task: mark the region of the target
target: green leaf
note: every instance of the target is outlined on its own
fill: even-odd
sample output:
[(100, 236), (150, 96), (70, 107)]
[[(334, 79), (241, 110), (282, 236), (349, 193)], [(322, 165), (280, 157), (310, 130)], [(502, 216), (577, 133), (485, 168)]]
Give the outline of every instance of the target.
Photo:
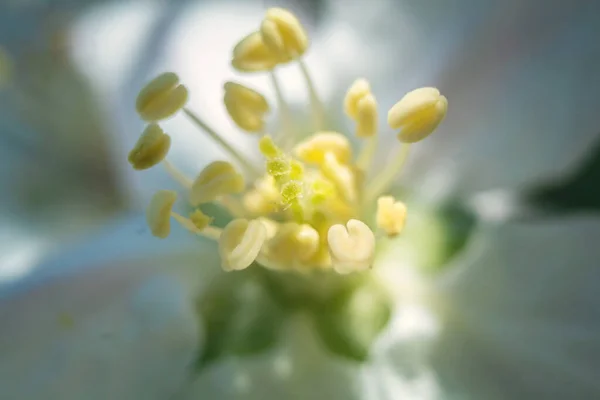
[(367, 359), (372, 344), (389, 321), (392, 310), (392, 303), (386, 291), (373, 280), (367, 277), (358, 284), (354, 282), (336, 293), (332, 301), (322, 304), (312, 310), (316, 329), (326, 347), (335, 354), (349, 359), (361, 362)]
[(199, 369), (220, 358), (229, 355), (249, 355), (259, 353), (269, 348), (275, 344), (285, 316), (284, 312), (273, 300), (254, 271), (247, 270), (223, 275), (220, 280), (213, 283), (206, 294), (198, 300), (197, 309), (205, 327), (205, 344), (203, 353), (199, 355), (197, 365)]

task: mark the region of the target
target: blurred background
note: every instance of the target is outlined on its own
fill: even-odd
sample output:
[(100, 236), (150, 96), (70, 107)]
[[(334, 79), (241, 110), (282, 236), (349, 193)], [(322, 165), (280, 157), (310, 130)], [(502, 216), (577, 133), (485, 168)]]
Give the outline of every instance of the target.
[[(492, 133), (482, 128), (473, 133), (476, 142), (494, 136), (480, 154), (481, 168), (490, 169), (489, 185), (510, 186), (511, 181), (496, 180), (495, 171), (507, 169), (518, 175), (522, 166), (515, 159), (539, 160), (544, 154), (557, 160), (547, 174), (535, 172), (512, 188), (536, 212), (525, 217), (534, 218), (547, 213), (597, 212), (600, 206), (600, 103), (596, 97), (600, 87), (599, 10), (597, 1), (479, 1), (476, 5), (467, 0), (430, 1), (412, 0), (291, 0), (287, 1), (199, 0), (127, 1), (91, 0), (3, 0), (0, 7), (0, 278), (7, 283), (25, 275), (51, 252), (56, 252), (128, 213), (141, 213), (151, 191), (160, 187), (161, 175), (133, 176), (124, 158), (144, 126), (135, 116), (134, 101), (137, 92), (154, 73), (173, 68), (190, 86), (200, 113), (209, 116), (226, 132), (231, 131), (220, 102), (222, 81), (233, 74), (228, 65), (231, 45), (256, 22), (266, 7), (276, 5), (291, 7), (306, 25), (314, 43), (313, 72), (326, 100), (340, 99), (353, 77), (368, 76), (385, 106), (421, 83), (440, 86), (450, 99), (452, 118), (448, 125), (457, 132), (473, 118), (476, 128), (484, 127), (477, 105), (501, 107), (504, 132), (491, 120)], [(206, 159), (189, 154), (186, 143), (198, 144), (188, 126), (172, 124), (187, 141), (173, 152), (190, 161), (184, 167), (192, 169), (204, 164)], [(527, 125), (529, 136), (512, 135), (532, 120), (547, 122)], [(501, 164), (487, 164), (481, 160), (497, 154)], [(449, 139), (441, 139), (430, 148), (447, 148)], [(218, 150), (207, 146), (208, 159), (218, 155)], [(538, 95), (556, 107), (539, 106)], [(529, 119), (509, 119), (510, 114), (527, 114)], [(502, 147), (503, 136), (512, 139), (511, 145)], [(457, 92), (457, 104), (449, 93)], [(551, 130), (560, 125), (558, 134)]]

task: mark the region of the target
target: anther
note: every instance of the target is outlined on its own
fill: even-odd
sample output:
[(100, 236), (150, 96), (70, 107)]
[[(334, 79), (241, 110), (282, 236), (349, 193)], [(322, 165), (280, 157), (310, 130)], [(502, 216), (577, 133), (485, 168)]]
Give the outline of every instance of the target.
[(243, 38), (234, 48), (233, 51), (232, 66), (239, 71), (244, 72), (255, 72), (272, 70), (278, 63), (280, 59), (279, 55), (271, 50), (264, 42), (260, 32), (254, 32)]
[(311, 164), (321, 165), (325, 160), (326, 153), (333, 153), (338, 161), (345, 164), (349, 163), (352, 157), (352, 150), (348, 139), (341, 133), (330, 131), (325, 131), (314, 134), (294, 147), (294, 154), (302, 161)]
[(378, 228), (382, 229), (388, 236), (392, 237), (400, 234), (404, 227), (406, 221), (407, 209), (404, 203), (397, 201), (391, 196), (382, 196), (377, 201), (377, 206), (376, 221)]
[(425, 87), (414, 90), (408, 93), (388, 111), (388, 123), (392, 128), (401, 130), (398, 135), (398, 139), (405, 143), (413, 143), (422, 140), (431, 134), (444, 118), (447, 111), (447, 99), (441, 95), (438, 89), (430, 87)]
[(153, 235), (160, 238), (166, 238), (170, 232), (170, 219), (172, 208), (177, 198), (176, 192), (168, 190), (159, 190), (152, 198), (146, 212), (146, 217), (147, 223), (150, 228)]
[(205, 167), (195, 180), (190, 191), (189, 198), (190, 203), (195, 206), (199, 204), (211, 202), (219, 197), (224, 195), (241, 193), (244, 188), (244, 179), (235, 169), (230, 163), (223, 161), (215, 161)]
[(328, 236), (329, 251), (333, 267), (337, 272), (342, 274), (365, 270), (371, 267), (373, 261), (375, 246), (375, 238), (373, 233), (367, 225), (359, 220), (352, 219), (347, 222), (346, 226), (339, 224), (331, 226), (328, 232)]
[(136, 110), (144, 121), (156, 121), (168, 118), (184, 107), (188, 98), (188, 92), (185, 86), (179, 84), (179, 78), (174, 72), (167, 72), (160, 75), (148, 83), (140, 92), (136, 101)]
[(303, 27), (295, 15), (285, 9), (277, 8), (269, 8), (261, 26), (260, 33), (265, 44), (269, 49), (280, 57), (283, 62), (291, 60), (303, 55), (309, 44), (307, 35)]
[(154, 123), (150, 123), (145, 129), (132, 150), (130, 152), (128, 156), (128, 160), (135, 170), (142, 170), (150, 168), (164, 160), (169, 150), (171, 142), (170, 136), (164, 133), (160, 126)]
[(223, 230), (219, 239), (219, 252), (221, 257), (222, 267), (225, 271), (240, 270), (245, 269), (253, 263), (258, 255), (266, 239), (267, 233), (263, 223), (257, 220), (236, 219), (229, 223)]
[(232, 82), (226, 82), (224, 86), (225, 93), (224, 96), (224, 104), (231, 118), (240, 128), (249, 132), (262, 132), (265, 125), (264, 117), (269, 110), (269, 106), (264, 96), (252, 89), (240, 84)]

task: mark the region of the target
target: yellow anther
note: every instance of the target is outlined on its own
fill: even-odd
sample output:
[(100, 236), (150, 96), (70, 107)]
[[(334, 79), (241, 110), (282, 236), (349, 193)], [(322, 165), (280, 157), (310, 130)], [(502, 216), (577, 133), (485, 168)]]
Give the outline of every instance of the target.
[(352, 219), (347, 222), (346, 226), (339, 224), (331, 226), (328, 232), (328, 236), (329, 251), (331, 258), (333, 268), (339, 273), (343, 274), (367, 269), (371, 267), (373, 261), (375, 246), (375, 238), (373, 233), (367, 225), (359, 220)]
[(377, 133), (378, 123), (378, 119), (377, 102), (372, 94), (368, 94), (359, 101), (357, 105), (358, 111), (356, 122), (357, 123), (356, 130), (356, 135), (361, 138), (373, 137)]
[(179, 77), (174, 73), (168, 72), (160, 75), (148, 83), (140, 92), (136, 101), (136, 110), (144, 121), (158, 121), (170, 117), (182, 108), (186, 104), (188, 97), (188, 92), (185, 86), (179, 84)]
[(298, 181), (289, 181), (282, 186), (281, 191), (281, 201), (283, 205), (289, 205), (298, 200), (302, 197), (303, 191), (302, 187), (302, 183)]
[(267, 233), (264, 224), (258, 220), (236, 219), (229, 223), (223, 230), (219, 239), (219, 253), (221, 257), (222, 267), (225, 271), (238, 270), (245, 269), (253, 263), (258, 255), (267, 237)]
[(201, 231), (204, 229), (212, 222), (213, 218), (210, 217), (203, 213), (201, 210), (197, 209), (197, 210), (190, 214), (190, 219), (191, 221), (197, 229)]
[(267, 10), (266, 16), (261, 25), (260, 32), (263, 40), (265, 44), (271, 51), (279, 56), (282, 62), (288, 61), (303, 55), (308, 47), (309, 43), (307, 35), (303, 27), (295, 15), (285, 9), (277, 8), (271, 8)]
[(304, 168), (303, 164), (296, 160), (291, 160), (290, 163), (290, 167), (289, 178), (292, 180), (302, 180), (304, 177)]
[(317, 133), (311, 136), (304, 141), (298, 144), (294, 149), (295, 155), (302, 161), (307, 163), (321, 165), (325, 160), (326, 153), (333, 153), (339, 162), (346, 164), (352, 159), (352, 151), (350, 143), (345, 136), (338, 132), (326, 131)]
[(268, 159), (272, 159), (277, 158), (282, 156), (282, 152), (275, 144), (270, 136), (265, 136), (260, 139), (259, 144), (259, 149), (262, 154)]
[(363, 138), (370, 137), (376, 134), (377, 130), (377, 122), (378, 118), (377, 103), (374, 96), (370, 93), (370, 84), (364, 79), (358, 79), (351, 86), (346, 95), (344, 102), (344, 109), (347, 115), (356, 122), (356, 136)]
[(233, 51), (232, 66), (239, 71), (244, 72), (254, 72), (271, 70), (277, 65), (280, 60), (280, 56), (265, 45), (260, 32), (254, 32), (243, 38), (234, 48)]
[(291, 267), (298, 262), (305, 262), (314, 256), (318, 249), (320, 240), (318, 232), (308, 224), (285, 223), (278, 226), (276, 233), (268, 243), (265, 249), (271, 259), (279, 264), (283, 264), (282, 267)]
[(224, 86), (225, 93), (224, 96), (224, 103), (229, 114), (232, 119), (240, 128), (249, 132), (261, 132), (264, 128), (265, 124), (264, 117), (269, 110), (269, 106), (264, 96), (252, 89), (240, 84), (232, 82), (226, 82)]
[(432, 133), (445, 117), (447, 110), (447, 99), (441, 95), (438, 89), (430, 87), (425, 87), (414, 90), (408, 93), (388, 111), (388, 123), (392, 128), (401, 130), (398, 136), (399, 140), (406, 143), (412, 143), (417, 142), (425, 138)]
[(150, 228), (153, 235), (160, 238), (166, 238), (170, 232), (170, 219), (172, 208), (177, 198), (176, 192), (168, 190), (159, 190), (152, 198), (146, 212), (146, 217), (147, 223)]
[(356, 80), (351, 86), (347, 92), (344, 101), (344, 110), (347, 115), (354, 120), (358, 117), (358, 102), (367, 95), (371, 93), (370, 86), (366, 79), (361, 78)]
[(291, 167), (290, 162), (284, 159), (275, 159), (267, 161), (266, 166), (267, 174), (273, 177), (278, 181), (281, 177), (285, 177), (285, 181), (289, 179), (289, 175), (291, 171)]
[(244, 179), (235, 169), (230, 163), (223, 161), (215, 161), (203, 169), (194, 182), (190, 191), (189, 202), (195, 206), (199, 204), (210, 202), (221, 196), (231, 194), (241, 193), (244, 188)]
[(152, 123), (147, 126), (128, 156), (128, 160), (135, 170), (141, 170), (148, 169), (164, 160), (169, 150), (171, 142), (170, 136), (164, 133), (160, 126), (154, 123)]
[(351, 203), (355, 202), (357, 198), (355, 175), (350, 167), (339, 162), (333, 153), (326, 153), (324, 162), (321, 166), (321, 171), (324, 177), (332, 182), (343, 199)]
[(377, 204), (376, 222), (378, 227), (384, 231), (389, 236), (395, 236), (401, 233), (404, 227), (406, 219), (407, 211), (406, 205), (400, 201), (396, 202), (394, 198), (390, 196), (383, 196), (378, 199)]

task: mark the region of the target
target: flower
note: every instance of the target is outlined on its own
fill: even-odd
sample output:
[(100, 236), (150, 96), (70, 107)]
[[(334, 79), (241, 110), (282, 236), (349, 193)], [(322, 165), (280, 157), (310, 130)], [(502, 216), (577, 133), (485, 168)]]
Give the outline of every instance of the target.
[[(583, 348), (588, 349), (589, 338), (579, 332), (563, 332), (564, 325), (549, 330), (548, 321), (559, 321), (563, 313), (572, 316), (572, 310), (588, 310), (591, 304), (584, 291), (572, 293), (568, 309), (552, 308), (551, 294), (565, 290), (563, 277), (574, 270), (583, 281), (594, 281), (595, 268), (589, 269), (589, 258), (596, 255), (587, 238), (597, 236), (597, 219), (588, 218), (547, 221), (542, 227), (523, 223), (496, 223), (484, 219), (462, 254), (431, 282), (409, 274), (410, 269), (399, 268), (419, 243), (396, 243), (379, 254), (382, 268), (373, 268), (398, 286), (390, 294), (394, 299), (393, 315), (369, 347), (371, 361), (364, 363), (350, 362), (330, 353), (346, 354), (357, 351), (351, 340), (341, 340), (340, 333), (360, 333), (369, 338), (386, 311), (374, 313), (370, 304), (379, 302), (379, 290), (370, 290), (369, 282), (361, 282), (359, 291), (350, 290), (341, 307), (325, 307), (318, 316), (320, 331), (308, 329), (301, 316), (287, 324), (288, 330), (277, 345), (256, 350), (256, 342), (243, 340), (257, 332), (262, 337), (278, 328), (278, 309), (265, 299), (263, 291), (257, 291), (254, 278), (245, 274), (260, 270), (251, 268), (220, 275), (215, 246), (196, 245), (206, 267), (194, 271), (215, 275), (200, 278), (184, 275), (180, 281), (164, 275), (140, 277), (140, 268), (123, 268), (118, 275), (132, 272), (132, 291), (116, 300), (117, 308), (123, 304), (135, 304), (132, 315), (150, 316), (149, 320), (165, 322), (152, 329), (112, 310), (104, 321), (96, 316), (89, 319), (90, 332), (98, 332), (102, 322), (118, 327), (119, 318), (127, 320), (126, 328), (115, 329), (117, 348), (124, 354), (135, 354), (137, 376), (146, 378), (145, 385), (94, 385), (94, 381), (82, 371), (79, 380), (88, 396), (97, 387), (111, 387), (116, 397), (130, 398), (135, 387), (134, 397), (143, 395), (152, 380), (153, 395), (163, 399), (179, 388), (178, 394), (192, 398), (209, 395), (215, 398), (272, 396), (306, 398), (332, 397), (345, 398), (431, 398), (454, 395), (502, 399), (508, 389), (518, 397), (525, 397), (531, 393), (550, 396), (593, 397), (598, 392), (594, 380), (585, 371), (588, 359), (576, 352), (573, 364), (559, 351), (560, 360), (536, 357), (550, 352), (533, 345), (560, 344), (560, 336), (572, 334), (583, 338)], [(208, 323), (200, 327), (205, 334), (200, 340), (191, 340), (197, 329), (187, 296), (206, 292), (184, 285), (196, 282), (208, 291), (219, 283), (219, 276), (236, 277), (249, 283), (238, 286), (232, 281), (232, 291), (219, 291), (211, 299), (221, 308), (215, 317), (243, 311), (244, 318), (236, 319), (237, 329), (225, 329), (224, 349), (252, 353), (242, 357), (222, 357), (218, 354), (209, 354), (212, 360), (190, 385), (181, 385), (182, 367), (190, 362), (189, 355), (213, 340)], [(127, 251), (145, 259), (132, 264), (160, 263), (158, 246), (164, 246), (186, 260), (164, 262), (181, 268), (199, 261), (182, 249), (188, 249), (185, 238), (177, 236), (174, 228), (171, 238), (161, 241), (143, 241), (145, 246)], [(440, 233), (435, 222), (427, 223), (428, 212), (419, 215), (409, 202), (407, 226), (399, 239), (422, 236), (412, 232), (421, 229), (426, 249), (433, 250)], [(173, 359), (161, 359), (155, 351), (140, 351), (126, 341), (129, 336), (136, 343), (158, 343)], [(77, 322), (92, 313), (88, 310), (71, 318), (60, 318), (60, 326), (74, 326), (77, 334), (83, 329)], [(551, 272), (538, 290), (529, 290), (538, 279), (541, 256)], [(156, 364), (174, 366), (168, 379), (152, 379), (159, 374), (152, 369)], [(73, 372), (55, 366), (55, 374), (64, 376), (59, 382), (74, 382)], [(97, 252), (116, 251), (112, 240), (106, 247), (97, 241), (90, 244)], [(120, 357), (100, 351), (83, 358), (83, 363), (98, 354), (116, 362)], [(258, 316), (268, 315), (256, 331), (253, 323), (256, 309), (261, 311)], [(474, 382), (471, 373), (496, 367), (493, 374), (481, 373)], [(537, 311), (549, 318), (536, 326)], [(130, 330), (153, 333), (147, 337), (132, 335)], [(131, 225), (105, 235), (133, 231)], [(72, 387), (57, 385), (68, 393), (78, 393)], [(112, 382), (123, 382), (122, 368)], [(252, 303), (261, 304), (258, 308), (239, 308)], [(511, 385), (497, 385), (497, 379), (509, 381)], [(358, 323), (347, 315), (360, 315)], [(532, 325), (524, 324), (522, 319), (533, 319)], [(437, 337), (441, 347), (432, 349)], [(581, 259), (570, 256), (572, 252), (582, 255)], [(186, 348), (176, 358), (177, 348)], [(420, 256), (437, 253), (419, 251)], [(61, 366), (73, 365), (71, 358)], [(519, 340), (525, 340), (526, 345), (518, 347)], [(45, 350), (57, 347), (40, 345)], [(347, 347), (334, 349), (336, 343)], [(482, 354), (491, 354), (489, 362)], [(47, 339), (61, 338), (61, 333)], [(15, 355), (8, 360), (21, 360)], [(493, 198), (483, 202), (486, 207)], [(89, 250), (80, 255), (89, 256)]]

